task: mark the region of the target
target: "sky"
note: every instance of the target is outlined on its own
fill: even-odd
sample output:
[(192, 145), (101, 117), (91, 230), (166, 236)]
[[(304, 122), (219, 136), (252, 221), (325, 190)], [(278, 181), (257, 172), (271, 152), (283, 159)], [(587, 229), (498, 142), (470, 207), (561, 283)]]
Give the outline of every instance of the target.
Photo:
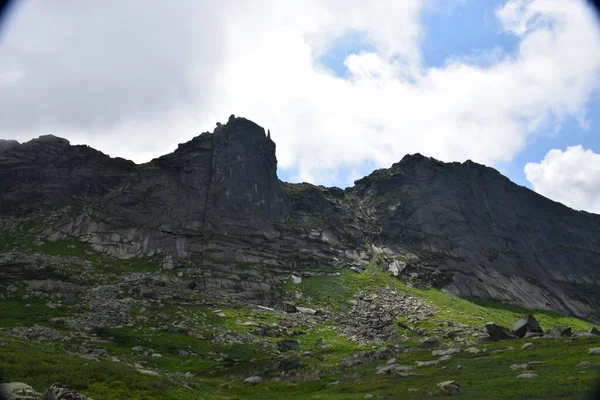
[(169, 152), (200, 133), (213, 130), (217, 122), (226, 122), (230, 114), (246, 117), (269, 130), (276, 145), (280, 180), (346, 187), (376, 168), (387, 168), (407, 154), (419, 153), (447, 162), (472, 160), (495, 168), (515, 182), (578, 210), (600, 213), (600, 21), (583, 0), (380, 0), (371, 3), (360, 0), (171, 0), (64, 0), (58, 1), (24, 0), (14, 3), (0, 26), (0, 138), (24, 141), (49, 133), (69, 139), (72, 144), (87, 144), (110, 155), (145, 162)]

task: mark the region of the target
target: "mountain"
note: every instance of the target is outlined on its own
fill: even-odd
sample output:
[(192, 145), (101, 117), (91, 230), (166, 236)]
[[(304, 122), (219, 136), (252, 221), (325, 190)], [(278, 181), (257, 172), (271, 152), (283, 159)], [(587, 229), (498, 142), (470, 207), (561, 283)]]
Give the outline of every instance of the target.
[(279, 286), (294, 276), (302, 279), (320, 272), (361, 271), (374, 262), (403, 281), (419, 287), (431, 286), (459, 296), (494, 300), (532, 308), (553, 310), (592, 319), (600, 313), (600, 216), (571, 209), (517, 185), (493, 169), (473, 162), (445, 163), (418, 154), (408, 155), (388, 169), (379, 169), (346, 189), (280, 182), (277, 177), (276, 146), (264, 129), (248, 119), (231, 116), (228, 122), (181, 145), (174, 152), (140, 165), (120, 158), (112, 158), (87, 146), (72, 146), (67, 140), (48, 135), (20, 144), (13, 141), (0, 141), (0, 235), (15, 238), (26, 226), (37, 226), (34, 241), (39, 245), (67, 240), (89, 244), (94, 251), (120, 260), (153, 259), (163, 267), (194, 276), (194, 286), (203, 292), (269, 306), (282, 302)]

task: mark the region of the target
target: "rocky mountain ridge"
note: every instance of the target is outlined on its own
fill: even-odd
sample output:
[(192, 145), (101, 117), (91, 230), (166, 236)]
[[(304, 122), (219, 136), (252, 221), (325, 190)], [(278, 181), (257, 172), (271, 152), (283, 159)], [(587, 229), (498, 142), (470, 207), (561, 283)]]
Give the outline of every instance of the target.
[(420, 155), (408, 155), (388, 169), (377, 170), (345, 190), (305, 184), (290, 184), (277, 180), (275, 144), (265, 130), (247, 119), (231, 116), (228, 122), (181, 145), (174, 152), (141, 165), (119, 158), (112, 158), (87, 146), (71, 146), (67, 140), (48, 135), (20, 144), (13, 141), (0, 141), (0, 236), (13, 237), (29, 225), (36, 225), (35, 243), (74, 240), (89, 244), (94, 251), (120, 259), (153, 258), (165, 268), (175, 268), (195, 278), (195, 289), (268, 305), (280, 302), (278, 287), (287, 280), (352, 268), (358, 272), (370, 264), (378, 265), (404, 280), (419, 284), (430, 284), (457, 295), (497, 300), (529, 307), (556, 310), (583, 317), (593, 317), (600, 312), (600, 240), (600, 216), (575, 211), (515, 184), (493, 169), (471, 162), (445, 163)]

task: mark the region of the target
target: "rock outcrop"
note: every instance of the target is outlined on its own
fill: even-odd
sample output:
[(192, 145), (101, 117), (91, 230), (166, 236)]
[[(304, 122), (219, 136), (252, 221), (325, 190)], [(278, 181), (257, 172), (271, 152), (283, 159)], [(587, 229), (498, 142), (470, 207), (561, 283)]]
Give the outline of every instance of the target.
[(570, 209), (515, 184), (495, 170), (469, 161), (462, 163), (444, 163), (418, 154), (408, 155), (388, 169), (377, 170), (345, 190), (278, 181), (275, 144), (265, 130), (249, 120), (232, 116), (227, 123), (182, 144), (172, 153), (140, 165), (106, 155), (87, 146), (72, 146), (67, 140), (47, 135), (22, 144), (0, 140), (0, 234), (9, 237), (22, 233), (28, 223), (40, 226), (31, 239), (42, 242), (69, 239), (87, 243), (94, 250), (116, 258), (157, 257), (165, 268), (176, 268), (195, 275), (194, 288), (266, 304), (276, 302), (278, 284), (293, 277), (298, 281), (326, 265), (329, 270), (354, 267), (357, 272), (372, 260), (401, 279), (416, 285), (432, 285), (461, 296), (492, 299), (534, 308), (551, 309), (586, 317), (600, 311), (600, 267), (597, 262), (600, 251), (600, 216)]

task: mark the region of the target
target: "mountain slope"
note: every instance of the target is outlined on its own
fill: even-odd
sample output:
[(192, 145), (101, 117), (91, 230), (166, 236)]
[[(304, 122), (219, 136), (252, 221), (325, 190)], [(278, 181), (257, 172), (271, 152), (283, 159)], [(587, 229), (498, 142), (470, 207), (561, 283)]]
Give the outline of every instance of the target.
[[(551, 309), (589, 318), (600, 312), (600, 241), (600, 216), (574, 211), (515, 184), (492, 169), (472, 162), (446, 164), (420, 155), (407, 156), (390, 168), (376, 171), (345, 190), (279, 182), (276, 173), (275, 145), (262, 128), (247, 119), (231, 117), (228, 122), (181, 145), (175, 152), (141, 165), (109, 157), (86, 146), (71, 146), (65, 139), (42, 137), (23, 144), (0, 142), (0, 236), (17, 239), (27, 226), (38, 227), (28, 238), (38, 244), (55, 241), (74, 240), (89, 244), (95, 252), (122, 259), (152, 257), (164, 267), (194, 275), (197, 290), (264, 304), (277, 304), (280, 300), (279, 286), (293, 275), (307, 277), (317, 273), (364, 267), (374, 260), (403, 280), (418, 285), (432, 285), (458, 295), (498, 300), (533, 308)], [(19, 247), (24, 240), (5, 241)]]

